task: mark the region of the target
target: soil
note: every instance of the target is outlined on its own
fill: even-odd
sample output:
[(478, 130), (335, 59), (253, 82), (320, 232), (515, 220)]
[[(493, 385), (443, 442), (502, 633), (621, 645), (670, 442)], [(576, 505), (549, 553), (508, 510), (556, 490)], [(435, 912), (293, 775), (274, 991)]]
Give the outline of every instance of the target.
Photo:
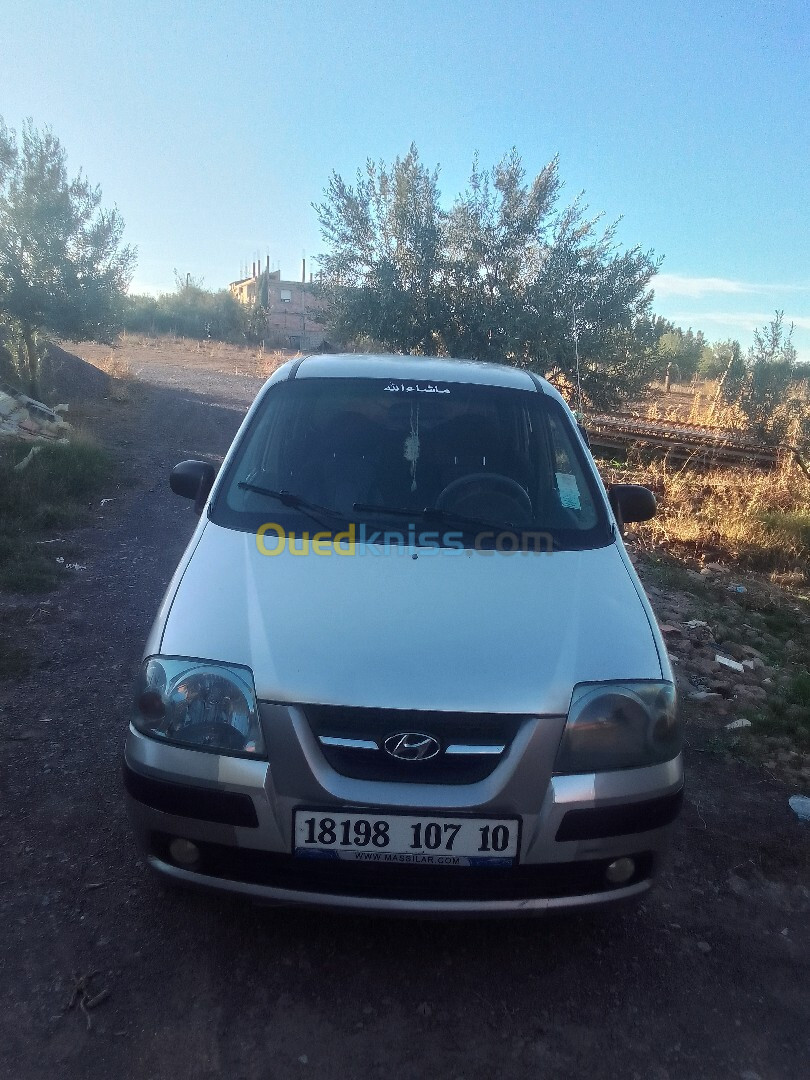
[[(0, 682), (0, 1076), (159, 1080), (165, 1078), (410, 1078), (577, 1077), (650, 1080), (794, 1080), (806, 1074), (810, 1045), (808, 848), (810, 831), (787, 806), (794, 789), (766, 769), (713, 752), (711, 707), (686, 700), (688, 793), (667, 866), (654, 891), (634, 910), (550, 920), (437, 922), (362, 918), (262, 907), (230, 898), (169, 890), (148, 872), (133, 848), (124, 811), (120, 764), (132, 680), (153, 615), (196, 521), (188, 504), (170, 494), (166, 480), (171, 465), (185, 457), (221, 458), (260, 382), (256, 357), (131, 343), (125, 348), (129, 374), (109, 396), (87, 397), (72, 414), (97, 433), (121, 462), (123, 480), (92, 507), (93, 523), (69, 536), (85, 570), (66, 571), (62, 589), (42, 597), (0, 597), (0, 608), (37, 659), (29, 676)], [(684, 597), (657, 588), (654, 600), (678, 607)], [(110, 352), (86, 348), (81, 354), (101, 364)]]

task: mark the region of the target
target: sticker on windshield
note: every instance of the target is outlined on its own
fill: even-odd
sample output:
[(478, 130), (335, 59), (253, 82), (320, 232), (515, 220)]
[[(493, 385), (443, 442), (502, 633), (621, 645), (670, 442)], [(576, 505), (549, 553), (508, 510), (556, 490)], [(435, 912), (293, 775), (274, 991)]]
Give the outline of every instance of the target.
[(450, 388), (446, 386), (442, 387), (433, 383), (404, 383), (390, 382), (384, 387), (384, 391), (392, 392), (417, 393), (427, 393), (450, 394)]
[(557, 485), (559, 493), (561, 506), (577, 510), (581, 510), (581, 500), (576, 478), (573, 474), (556, 472)]

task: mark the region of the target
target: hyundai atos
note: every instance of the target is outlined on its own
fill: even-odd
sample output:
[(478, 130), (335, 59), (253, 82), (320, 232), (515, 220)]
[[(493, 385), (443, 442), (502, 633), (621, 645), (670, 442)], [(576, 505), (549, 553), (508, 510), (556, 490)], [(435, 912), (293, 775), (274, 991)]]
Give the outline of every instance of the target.
[(171, 472), (172, 489), (195, 501), (201, 519), (163, 600), (145, 649), (125, 751), (124, 775), (128, 806), (139, 845), (152, 867), (167, 877), (287, 904), (422, 914), (536, 913), (627, 900), (648, 890), (682, 797), (683, 774), (673, 675), (658, 627), (622, 542), (623, 523), (652, 516), (656, 501), (647, 489), (624, 485), (605, 490), (575, 419), (557, 391), (531, 372), (469, 361), (347, 355), (307, 357), (281, 366), (260, 391), (218, 473), (205, 461), (184, 461)]

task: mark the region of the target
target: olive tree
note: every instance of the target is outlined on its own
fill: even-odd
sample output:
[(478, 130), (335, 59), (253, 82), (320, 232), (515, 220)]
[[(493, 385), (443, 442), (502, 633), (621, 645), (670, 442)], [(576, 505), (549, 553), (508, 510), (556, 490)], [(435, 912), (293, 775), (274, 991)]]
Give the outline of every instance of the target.
[(19, 137), (0, 120), (0, 319), (5, 329), (6, 347), (16, 359), (18, 370), (33, 392), (37, 387), (39, 363), (49, 334), (73, 340), (111, 341), (118, 329), (123, 300), (135, 263), (135, 249), (122, 244), (124, 224), (117, 210), (102, 209), (100, 188), (92, 186), (82, 174), (69, 178), (64, 148), (50, 130), (37, 131), (30, 120), (26, 122)]
[(589, 218), (580, 200), (559, 211), (557, 203), (562, 185), (556, 158), (529, 182), (515, 149), (491, 170), (482, 169), (476, 159), (467, 187), (446, 210), (438, 186), (438, 170), (425, 168), (414, 145), (390, 167), (370, 161), (351, 186), (335, 173), (316, 208), (327, 250), (320, 258), (321, 286), (333, 332), (349, 341), (368, 337), (386, 346), (417, 354), (467, 356), (526, 367), (573, 387), (579, 382), (586, 401), (605, 407), (642, 389), (656, 370), (658, 337), (650, 310), (652, 294), (648, 287), (659, 265), (652, 255), (639, 249), (621, 250), (615, 242), (615, 228), (598, 229), (598, 219)]
[(763, 441), (772, 445), (785, 444), (804, 450), (810, 446), (810, 369), (807, 365), (798, 363), (796, 350), (792, 340), (793, 326), (784, 329), (784, 312), (776, 311), (772, 320), (765, 326), (754, 331), (754, 343), (744, 358), (738, 351), (732, 358), (721, 386), (722, 397), (729, 403), (737, 405), (745, 417), (750, 431)]

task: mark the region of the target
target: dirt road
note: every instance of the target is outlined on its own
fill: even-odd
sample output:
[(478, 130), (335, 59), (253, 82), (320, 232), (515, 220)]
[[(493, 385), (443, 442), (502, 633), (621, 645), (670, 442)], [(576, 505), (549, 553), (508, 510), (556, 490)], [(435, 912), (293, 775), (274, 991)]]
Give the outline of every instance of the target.
[(149, 875), (133, 850), (123, 809), (120, 762), (132, 678), (155, 608), (195, 523), (189, 506), (169, 493), (166, 478), (171, 465), (185, 457), (222, 454), (261, 381), (208, 362), (192, 367), (141, 351), (129, 366), (139, 378), (124, 405), (99, 399), (84, 406), (86, 422), (98, 430), (133, 477), (94, 509), (95, 523), (71, 537), (86, 565), (48, 598), (4, 598), (38, 657), (38, 667), (22, 681), (0, 683), (0, 1076), (149, 1080), (160, 1078), (441, 1078), (546, 1077), (791, 1080), (807, 1075), (810, 1046), (808, 841), (810, 833), (787, 808), (788, 788), (756, 768), (703, 751), (700, 725), (690, 728), (687, 798), (667, 872), (639, 910), (612, 916), (525, 922), (434, 922), (370, 920), (256, 907), (234, 900), (169, 891)]

